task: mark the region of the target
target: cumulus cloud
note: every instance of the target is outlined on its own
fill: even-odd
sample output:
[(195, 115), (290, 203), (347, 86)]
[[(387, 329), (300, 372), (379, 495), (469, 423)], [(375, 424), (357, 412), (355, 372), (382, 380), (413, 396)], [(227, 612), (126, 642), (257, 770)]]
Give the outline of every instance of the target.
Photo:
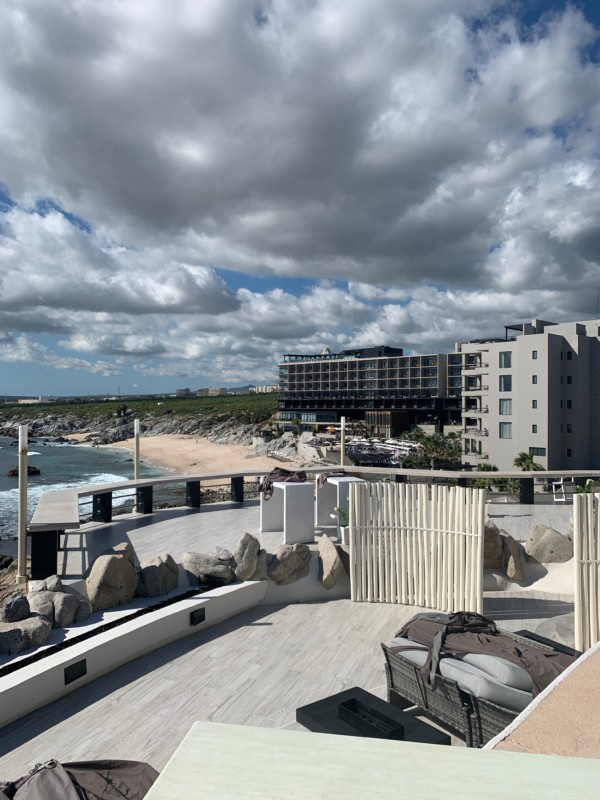
[[(0, 182), (0, 292), (0, 344), (26, 334), (31, 360), (36, 360), (35, 337), (52, 337), (56, 359), (95, 355), (117, 370), (127, 361), (143, 375), (209, 374), (222, 382), (270, 373), (281, 352), (382, 342), (425, 351), (438, 351), (518, 317), (581, 318), (593, 316), (589, 298), (597, 289), (600, 254), (597, 140), (600, 126), (600, 73), (596, 56), (599, 32), (580, 9), (565, 4), (526, 24), (518, 15), (521, 5), (497, 0), (427, 0), (410, 4), (389, 0), (323, 0), (318, 3), (283, 0), (231, 3), (185, 0), (63, 0), (4, 0), (0, 7)], [(314, 279), (313, 287), (299, 291), (285, 279)]]

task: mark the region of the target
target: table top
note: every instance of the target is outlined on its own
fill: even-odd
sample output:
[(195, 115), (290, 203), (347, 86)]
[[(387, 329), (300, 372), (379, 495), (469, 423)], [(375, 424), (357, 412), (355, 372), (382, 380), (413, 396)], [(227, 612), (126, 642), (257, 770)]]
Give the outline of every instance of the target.
[(147, 800), (249, 800), (305, 800), (309, 798), (323, 800), (396, 800), (400, 797), (428, 800), (512, 800), (517, 796), (533, 800), (564, 800), (573, 796), (580, 800), (597, 800), (600, 781), (600, 760), (481, 750), (458, 747), (437, 747), (416, 743), (330, 735), (298, 731), (196, 722), (186, 736), (146, 796)]
[(298, 487), (309, 487), (314, 491), (314, 483), (310, 481), (303, 482), (291, 481), (274, 481), (272, 484), (273, 487), (286, 490), (286, 489)]
[(339, 705), (348, 701), (356, 700), (371, 708), (374, 712), (404, 726), (404, 741), (446, 745), (450, 745), (450, 736), (429, 724), (407, 713), (359, 687), (354, 687), (297, 709), (296, 720), (311, 731), (316, 732), (349, 736), (368, 736), (348, 721), (339, 718)]
[(366, 482), (364, 479), (351, 476), (332, 476), (327, 478), (327, 482), (335, 485), (339, 485), (344, 483), (357, 482)]

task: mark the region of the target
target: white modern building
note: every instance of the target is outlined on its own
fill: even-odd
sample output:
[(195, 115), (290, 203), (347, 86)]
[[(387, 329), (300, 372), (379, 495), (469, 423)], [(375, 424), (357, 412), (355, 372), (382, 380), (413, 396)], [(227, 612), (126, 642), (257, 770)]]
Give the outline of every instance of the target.
[(488, 462), (501, 470), (512, 469), (515, 457), (521, 452), (530, 453), (541, 466), (547, 469), (600, 469), (600, 320), (595, 320), (558, 324), (535, 319), (530, 323), (506, 326), (506, 339), (479, 340), (455, 345), (455, 359), (461, 366), (462, 390), (463, 463), (476, 465)]

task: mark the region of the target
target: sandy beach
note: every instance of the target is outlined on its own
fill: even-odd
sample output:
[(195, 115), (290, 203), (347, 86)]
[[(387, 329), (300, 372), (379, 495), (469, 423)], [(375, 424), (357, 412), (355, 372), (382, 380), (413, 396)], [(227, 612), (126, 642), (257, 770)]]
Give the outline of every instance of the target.
[[(202, 472), (213, 472), (236, 471), (242, 469), (269, 471), (276, 467), (294, 468), (294, 464), (282, 462), (266, 456), (255, 456), (252, 446), (217, 444), (208, 439), (176, 434), (140, 438), (140, 460), (162, 468), (167, 471), (183, 474), (196, 474)], [(128, 439), (109, 446), (134, 450), (134, 439)]]

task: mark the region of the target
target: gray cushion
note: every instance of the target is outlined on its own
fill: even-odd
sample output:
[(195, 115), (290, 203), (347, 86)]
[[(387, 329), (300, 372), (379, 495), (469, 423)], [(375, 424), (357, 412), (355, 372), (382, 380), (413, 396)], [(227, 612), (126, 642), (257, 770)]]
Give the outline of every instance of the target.
[[(451, 657), (445, 657), (440, 660), (440, 674), (447, 679), (455, 681), (462, 690), (503, 707), (518, 711), (523, 710), (532, 700), (532, 693), (508, 686), (495, 679), (487, 673), (475, 666)], [(414, 647), (415, 649), (401, 650), (398, 654), (420, 667), (425, 663), (428, 651), (424, 646), (407, 639), (396, 637), (391, 641), (390, 646)]]
[(514, 688), (528, 692), (532, 692), (532, 679), (530, 674), (524, 668), (501, 657), (491, 655), (471, 653), (456, 655), (456, 658), (481, 670), (489, 675), (493, 678), (501, 683)]

